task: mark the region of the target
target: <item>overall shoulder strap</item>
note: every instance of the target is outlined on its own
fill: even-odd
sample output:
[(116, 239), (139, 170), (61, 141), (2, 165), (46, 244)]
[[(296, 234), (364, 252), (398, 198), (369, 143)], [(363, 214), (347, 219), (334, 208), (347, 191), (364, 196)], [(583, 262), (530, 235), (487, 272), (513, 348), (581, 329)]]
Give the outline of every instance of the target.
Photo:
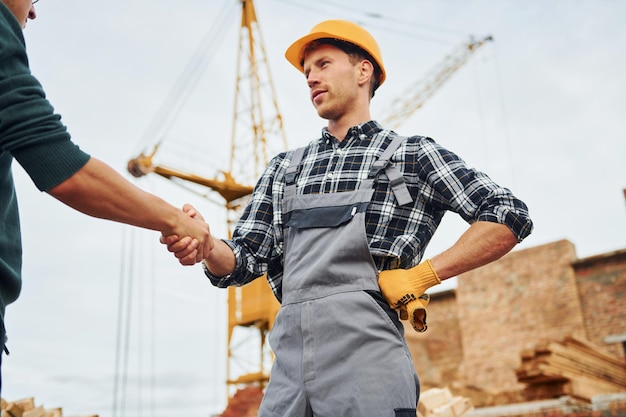
[(393, 192), (399, 205), (405, 205), (410, 203), (413, 201), (400, 170), (389, 160), (393, 154), (402, 144), (408, 137), (396, 135), (395, 137), (385, 150), (378, 160), (373, 163), (368, 174), (368, 181), (371, 181), (372, 183), (381, 170), (383, 170), (388, 178)]
[(285, 181), (287, 186), (293, 185), (295, 184), (295, 180), (300, 170), (300, 164), (302, 160), (306, 147), (301, 147), (294, 150), (293, 153), (290, 164), (287, 168), (285, 175)]

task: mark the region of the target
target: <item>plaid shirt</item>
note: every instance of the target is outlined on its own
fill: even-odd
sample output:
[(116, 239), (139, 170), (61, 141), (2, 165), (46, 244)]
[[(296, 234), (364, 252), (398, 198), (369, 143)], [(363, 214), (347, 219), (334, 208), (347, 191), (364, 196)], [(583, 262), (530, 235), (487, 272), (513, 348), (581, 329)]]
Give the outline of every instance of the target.
[[(510, 191), (496, 184), (485, 174), (469, 167), (458, 156), (442, 147), (430, 138), (414, 136), (407, 139), (392, 156), (391, 160), (402, 173), (414, 202), (403, 206), (398, 205), (385, 174), (379, 174), (372, 200), (366, 212), (366, 232), (371, 253), (379, 270), (395, 268), (409, 268), (419, 263), (429, 242), (447, 210), (456, 212), (469, 223), (477, 221), (490, 221), (507, 225), (520, 241), (530, 234), (533, 226), (526, 205), (512, 195)], [(205, 272), (215, 286), (243, 285), (266, 273), (272, 290), (281, 299), (284, 248), (283, 235), (283, 199), (285, 184), (285, 172), (291, 161), (293, 150), (278, 155), (271, 161), (255, 187), (251, 199), (234, 231), (232, 240), (226, 241), (236, 256), (236, 270), (226, 277), (214, 277), (205, 267)], [(350, 129), (345, 139), (340, 142), (324, 128), (321, 137), (307, 145), (296, 182), (296, 192), (304, 194), (354, 191), (366, 177), (370, 168), (397, 134), (383, 129), (377, 122), (371, 121)]]

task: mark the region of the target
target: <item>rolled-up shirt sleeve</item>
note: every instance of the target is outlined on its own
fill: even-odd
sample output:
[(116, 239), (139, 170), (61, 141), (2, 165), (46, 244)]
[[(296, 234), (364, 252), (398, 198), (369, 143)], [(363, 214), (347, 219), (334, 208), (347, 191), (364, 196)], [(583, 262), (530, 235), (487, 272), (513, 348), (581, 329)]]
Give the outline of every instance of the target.
[(418, 162), (421, 168), (421, 176), (431, 189), (427, 194), (432, 198), (432, 202), (438, 205), (443, 209), (455, 212), (468, 222), (485, 221), (499, 223), (508, 226), (520, 242), (531, 233), (533, 226), (527, 206), (524, 202), (512, 194), (510, 190), (497, 184), (486, 174), (468, 166), (460, 157), (428, 138), (421, 140)]

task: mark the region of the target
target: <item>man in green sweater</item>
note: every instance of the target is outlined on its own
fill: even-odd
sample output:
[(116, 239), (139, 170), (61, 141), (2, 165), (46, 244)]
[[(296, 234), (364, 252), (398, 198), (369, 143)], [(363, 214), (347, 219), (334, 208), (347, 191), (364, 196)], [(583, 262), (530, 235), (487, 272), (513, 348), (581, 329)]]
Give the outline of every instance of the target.
[(19, 216), (11, 165), (14, 159), (23, 167), (39, 190), (46, 192), (63, 203), (87, 215), (158, 231), (165, 235), (184, 236), (199, 261), (208, 255), (211, 245), (208, 226), (203, 220), (193, 218), (161, 199), (134, 186), (109, 166), (82, 151), (72, 141), (66, 128), (45, 97), (42, 87), (30, 72), (22, 30), (28, 19), (34, 19), (36, 15), (32, 0), (0, 0), (0, 366), (3, 352), (7, 353), (4, 320), (6, 306), (18, 298), (21, 286), (22, 251)]

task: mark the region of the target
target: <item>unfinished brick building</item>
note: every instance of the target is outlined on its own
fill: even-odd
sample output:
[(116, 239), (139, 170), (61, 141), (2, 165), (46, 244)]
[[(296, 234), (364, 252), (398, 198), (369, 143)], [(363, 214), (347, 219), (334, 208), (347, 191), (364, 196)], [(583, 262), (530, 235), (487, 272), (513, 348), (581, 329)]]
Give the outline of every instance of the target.
[(626, 249), (582, 259), (577, 258), (574, 245), (565, 240), (510, 253), (498, 261), (460, 276), (455, 290), (433, 294), (429, 309), (429, 330), (421, 335), (407, 329), (407, 339), (411, 347), (415, 364), (424, 388), (448, 385), (462, 395), (470, 396), (476, 406), (508, 403), (523, 399), (518, 395), (523, 387), (518, 381), (515, 370), (521, 365), (521, 353), (545, 341), (557, 341), (569, 336), (574, 336), (591, 342), (617, 358), (624, 360), (626, 335)]

